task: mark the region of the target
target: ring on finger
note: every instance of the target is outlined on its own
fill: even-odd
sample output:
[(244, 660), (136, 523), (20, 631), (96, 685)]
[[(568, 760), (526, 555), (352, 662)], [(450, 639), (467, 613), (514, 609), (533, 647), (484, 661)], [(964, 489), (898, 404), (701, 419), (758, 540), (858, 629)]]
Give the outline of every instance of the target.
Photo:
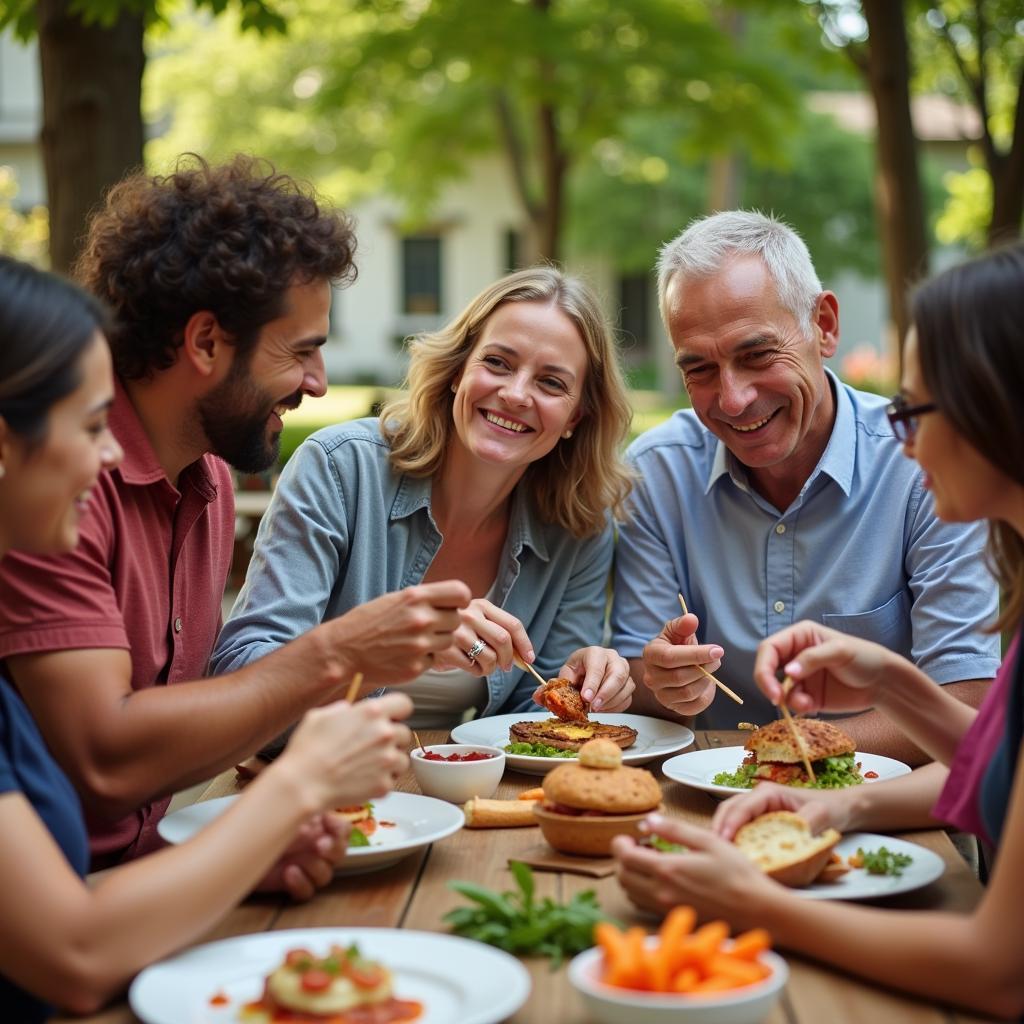
[(475, 662), (476, 658), (487, 648), (487, 644), (482, 640), (478, 638), (469, 649), (465, 652), (466, 656), (471, 662)]

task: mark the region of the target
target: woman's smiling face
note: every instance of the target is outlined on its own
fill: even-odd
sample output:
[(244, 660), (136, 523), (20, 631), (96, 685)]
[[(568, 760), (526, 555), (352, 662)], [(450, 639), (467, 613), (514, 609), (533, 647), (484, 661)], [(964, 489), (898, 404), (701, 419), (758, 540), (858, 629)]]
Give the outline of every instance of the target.
[(111, 359), (106, 341), (98, 332), (80, 359), (81, 380), (77, 388), (50, 408), (46, 435), (38, 446), (27, 445), (16, 435), (8, 433), (4, 444), (6, 473), (1, 483), (4, 488), (4, 542), (12, 549), (40, 553), (55, 553), (72, 549), (77, 544), (79, 519), (87, 507), (90, 493), (102, 470), (112, 468), (120, 462), (123, 452), (107, 426), (107, 413), (113, 398)]
[(573, 321), (556, 305), (550, 302), (518, 301), (502, 304), (488, 319), (457, 380), (453, 408), (456, 438), (466, 451), (480, 460), (522, 472), (529, 464), (544, 457), (579, 420), (588, 359), (584, 343)]

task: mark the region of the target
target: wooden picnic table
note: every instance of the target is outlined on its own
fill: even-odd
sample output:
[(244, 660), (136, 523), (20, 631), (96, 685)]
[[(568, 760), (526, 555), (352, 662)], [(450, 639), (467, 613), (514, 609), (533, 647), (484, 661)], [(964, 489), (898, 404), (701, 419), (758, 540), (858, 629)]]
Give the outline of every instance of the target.
[[(398, 928), (444, 933), (443, 914), (466, 901), (446, 887), (449, 879), (469, 880), (501, 891), (513, 885), (506, 863), (540, 840), (537, 828), (487, 830), (463, 830), (376, 873), (339, 877), (309, 902), (296, 906), (283, 898), (256, 897), (246, 901), (198, 941), (205, 942), (248, 933), (283, 929), (334, 926)], [(766, 1019), (766, 1024), (861, 1024), (872, 1021), (903, 1024), (967, 1024), (985, 1019), (893, 992), (809, 960), (785, 953), (792, 974), (781, 1002)], [(967, 912), (977, 904), (983, 888), (942, 830), (921, 830), (903, 836), (940, 854), (947, 868), (939, 880), (920, 890), (883, 901), (886, 907)], [(563, 968), (552, 973), (545, 959), (525, 959), (534, 987), (526, 1004), (509, 1020), (515, 1024), (591, 1024)], [(651, 924), (638, 916), (612, 876), (598, 879), (568, 873), (535, 872), (538, 895), (565, 900), (580, 890), (595, 889), (604, 910), (622, 922)], [(662, 778), (668, 813), (706, 823), (717, 804), (713, 797)], [(123, 1001), (95, 1015), (73, 1020), (93, 1024), (135, 1024), (138, 1020)], [(745, 733), (699, 731), (693, 749), (743, 744)], [(507, 770), (496, 796), (509, 798), (539, 782), (536, 778)], [(233, 772), (225, 772), (209, 785), (200, 799), (223, 796), (238, 791)], [(446, 733), (423, 731), (424, 743), (445, 742)], [(419, 792), (410, 772), (400, 783), (398, 789)]]

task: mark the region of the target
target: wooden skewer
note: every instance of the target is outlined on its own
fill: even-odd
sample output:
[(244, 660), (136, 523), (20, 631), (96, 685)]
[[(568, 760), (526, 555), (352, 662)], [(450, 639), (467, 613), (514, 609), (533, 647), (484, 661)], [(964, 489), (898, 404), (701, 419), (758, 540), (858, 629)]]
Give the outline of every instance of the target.
[(808, 756), (805, 742), (803, 736), (796, 727), (793, 719), (786, 703), (786, 699), (794, 683), (790, 677), (786, 676), (783, 681), (782, 688), (782, 698), (779, 705), (782, 715), (788, 726), (799, 750), (804, 767), (811, 782), (816, 782), (815, 774)]
[(513, 660), (517, 666), (533, 675), (540, 685), (546, 686), (548, 681), (544, 679), (535, 668), (517, 655), (515, 655)]
[(412, 730), (414, 738), (417, 744), (423, 753), (426, 754), (425, 748), (420, 738), (415, 730)]
[(349, 686), (345, 699), (350, 703), (354, 703), (360, 686), (363, 680), (363, 672), (356, 672)]
[[(744, 703), (743, 699), (711, 673), (700, 665), (694, 666), (706, 677), (712, 680), (720, 690), (740, 705)], [(685, 601), (681, 593), (678, 593), (679, 602), (684, 615), (689, 614)]]

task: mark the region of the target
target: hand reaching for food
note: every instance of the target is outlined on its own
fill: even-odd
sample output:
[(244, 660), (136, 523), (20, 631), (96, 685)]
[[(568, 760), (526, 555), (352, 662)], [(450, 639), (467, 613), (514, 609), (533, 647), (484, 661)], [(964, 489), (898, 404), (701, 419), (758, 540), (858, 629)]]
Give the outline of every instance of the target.
[[(631, 703), (635, 685), (631, 677), (628, 662), (614, 650), (593, 646), (580, 649), (571, 654), (559, 672), (559, 679), (555, 683), (566, 681), (579, 692), (584, 705), (589, 705), (589, 711), (621, 712), (627, 710)], [(532, 696), (536, 702), (558, 714), (541, 696), (550, 692), (547, 687), (539, 687)]]

